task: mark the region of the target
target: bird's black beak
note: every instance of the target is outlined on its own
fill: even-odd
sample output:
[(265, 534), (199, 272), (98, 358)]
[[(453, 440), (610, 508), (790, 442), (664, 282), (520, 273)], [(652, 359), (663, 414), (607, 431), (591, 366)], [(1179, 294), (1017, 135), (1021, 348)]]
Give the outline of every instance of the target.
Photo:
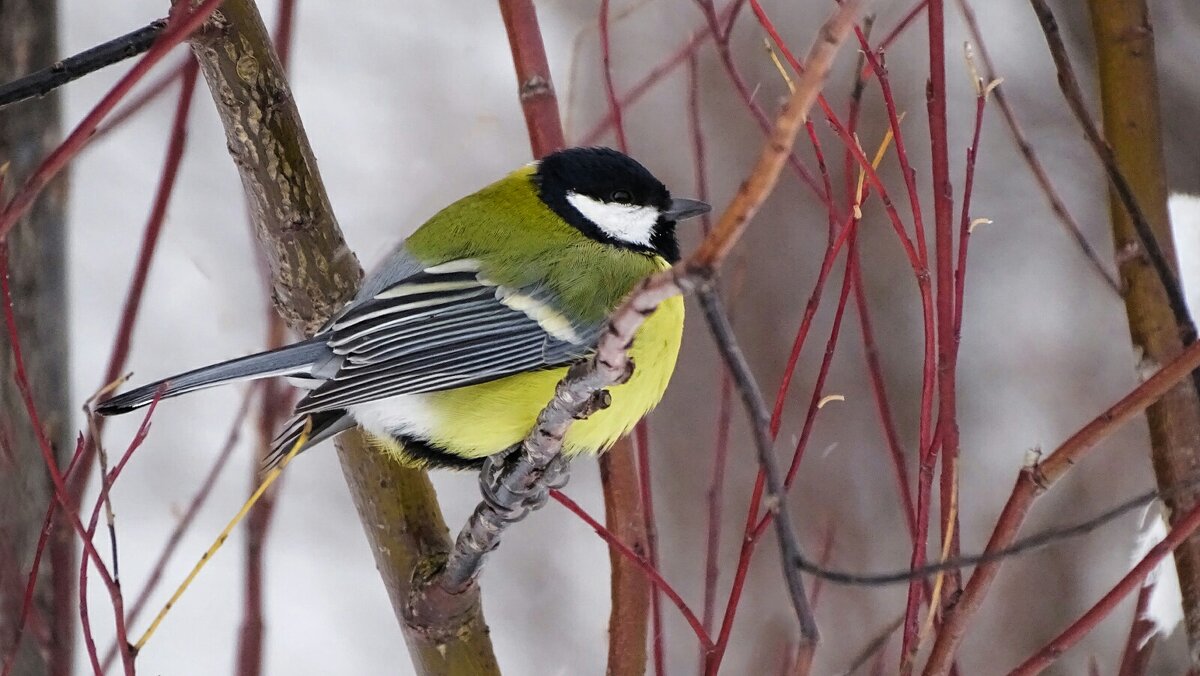
[(712, 210), (710, 205), (701, 201), (683, 198), (675, 198), (671, 200), (669, 208), (662, 215), (666, 220), (673, 221), (680, 221), (707, 213)]

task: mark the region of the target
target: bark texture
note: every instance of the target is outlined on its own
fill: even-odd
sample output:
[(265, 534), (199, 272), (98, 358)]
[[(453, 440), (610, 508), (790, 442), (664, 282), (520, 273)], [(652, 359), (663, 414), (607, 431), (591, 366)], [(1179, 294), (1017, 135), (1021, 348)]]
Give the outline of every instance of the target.
[[(275, 307), (293, 329), (310, 335), (355, 291), (363, 274), (356, 258), (347, 247), (334, 216), (284, 74), (253, 0), (228, 0), (191, 42), (225, 127), (230, 152), (239, 170), (260, 243), (271, 268)], [(464, 612), (437, 626), (427, 626), (406, 611), (413, 578), (418, 572), (440, 565), (451, 545), (432, 486), (424, 472), (404, 468), (373, 451), (363, 435), (355, 430), (339, 437), (338, 449), (344, 472), (380, 572), (419, 675), (499, 674), (479, 603), (477, 587), (469, 590)]]
[[(1105, 137), (1115, 152), (1119, 168), (1129, 182), (1163, 252), (1173, 266), (1176, 259), (1167, 210), (1167, 189), (1161, 130), (1154, 39), (1148, 10), (1144, 0), (1089, 0), (1096, 45)], [(1132, 341), (1145, 374), (1181, 354), (1184, 346), (1162, 285), (1144, 255), (1129, 215), (1114, 195), (1110, 206), (1114, 237)], [(1165, 395), (1161, 401), (1147, 409), (1154, 467), (1160, 487), (1170, 487), (1193, 476), (1200, 467), (1200, 401), (1191, 382), (1182, 382)], [(1200, 658), (1200, 539), (1193, 537), (1184, 542), (1174, 553), (1183, 594), (1188, 639), (1194, 666)], [(1197, 493), (1191, 492), (1167, 500), (1172, 516), (1180, 516), (1197, 503)]]
[[(67, 306), (64, 257), (66, 244), (66, 181), (61, 176), (47, 188), (7, 237), (7, 251), (15, 314), (22, 344), (27, 346), (26, 365), (38, 410), (61, 464), (73, 449), (71, 425), (66, 320)], [(8, 655), (20, 616), (26, 579), (53, 488), (13, 377), (14, 363), (8, 339), (0, 336), (0, 656)], [(55, 527), (42, 563), (34, 599), (35, 631), (27, 629), (12, 673), (20, 675), (65, 674), (71, 671), (74, 622), (74, 540), (68, 528)], [(57, 3), (53, 0), (5, 0), (0, 3), (0, 82), (7, 82), (57, 60)], [(42, 98), (26, 101), (0, 110), (0, 167), (7, 163), (6, 186), (19, 185), (61, 138), (59, 95), (52, 93)]]

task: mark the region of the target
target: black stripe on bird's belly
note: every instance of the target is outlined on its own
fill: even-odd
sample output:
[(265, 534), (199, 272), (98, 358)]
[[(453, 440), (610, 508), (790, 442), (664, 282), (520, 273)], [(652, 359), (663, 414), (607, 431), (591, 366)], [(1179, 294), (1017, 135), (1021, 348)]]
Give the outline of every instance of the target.
[(404, 455), (423, 468), (440, 468), (460, 470), (478, 470), (482, 468), (485, 458), (466, 458), (452, 453), (429, 441), (409, 436), (395, 436), (396, 441), (402, 445)]

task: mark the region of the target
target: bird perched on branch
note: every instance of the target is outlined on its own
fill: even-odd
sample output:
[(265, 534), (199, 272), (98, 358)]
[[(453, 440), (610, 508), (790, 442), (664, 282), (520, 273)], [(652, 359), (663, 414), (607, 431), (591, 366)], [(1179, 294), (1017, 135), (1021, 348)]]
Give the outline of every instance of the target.
[[(311, 416), (312, 427), (304, 449), (360, 424), (378, 447), (410, 466), (472, 468), (523, 440), (570, 365), (590, 355), (609, 316), (637, 283), (679, 259), (675, 222), (708, 212), (707, 203), (674, 197), (645, 167), (623, 154), (606, 148), (572, 148), (553, 153), (446, 207), (414, 232), (367, 277), (357, 295), (313, 337), (289, 346), (197, 369), (112, 397), (97, 409), (103, 416), (124, 413), (149, 404), (164, 383), (163, 399), (234, 381), (281, 376), (308, 390), (274, 443), (272, 458), (276, 461), (296, 443)], [(683, 326), (683, 301), (677, 296), (664, 302), (639, 330), (630, 353), (636, 368), (627, 382), (611, 388), (609, 406), (571, 427), (563, 442), (564, 455), (604, 451), (659, 402), (675, 366)]]

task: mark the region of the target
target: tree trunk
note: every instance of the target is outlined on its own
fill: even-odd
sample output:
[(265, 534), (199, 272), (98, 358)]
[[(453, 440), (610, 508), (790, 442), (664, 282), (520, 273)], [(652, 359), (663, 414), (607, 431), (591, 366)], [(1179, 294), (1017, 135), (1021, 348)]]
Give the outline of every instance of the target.
[[(26, 346), (25, 361), (35, 402), (61, 464), (73, 449), (66, 335), (65, 225), (66, 181), (61, 177), (49, 186), (7, 238), (9, 280), (21, 343)], [(46, 511), (53, 494), (51, 482), (15, 383), (12, 347), (6, 336), (0, 338), (0, 658), (9, 656), (21, 615), (25, 586)], [(57, 524), (41, 563), (31, 619), (15, 661), (14, 675), (66, 674), (71, 671), (75, 613), (74, 584), (74, 541), (69, 529)], [(0, 83), (8, 81), (58, 59), (56, 0), (1, 0), (0, 5)], [(57, 145), (61, 137), (59, 96), (56, 92), (0, 110), (0, 167), (8, 163), (7, 174), (0, 170), (9, 189), (23, 181), (47, 153)]]
[[(1114, 150), (1118, 166), (1130, 184), (1164, 254), (1175, 267), (1174, 245), (1169, 225), (1153, 33), (1146, 3), (1140, 0), (1091, 0), (1092, 24), (1096, 44), (1105, 137)], [(1174, 359), (1183, 349), (1181, 335), (1159, 278), (1144, 256), (1132, 221), (1116, 195), (1111, 198), (1111, 219), (1132, 340), (1142, 362), (1140, 372), (1147, 373)], [(1182, 382), (1147, 410), (1153, 463), (1160, 488), (1172, 487), (1195, 476), (1200, 464), (1200, 402), (1192, 382)], [(1187, 632), (1193, 665), (1200, 663), (1200, 539), (1193, 537), (1184, 542), (1174, 553), (1183, 595)], [(1167, 498), (1173, 521), (1197, 503), (1195, 490)]]

